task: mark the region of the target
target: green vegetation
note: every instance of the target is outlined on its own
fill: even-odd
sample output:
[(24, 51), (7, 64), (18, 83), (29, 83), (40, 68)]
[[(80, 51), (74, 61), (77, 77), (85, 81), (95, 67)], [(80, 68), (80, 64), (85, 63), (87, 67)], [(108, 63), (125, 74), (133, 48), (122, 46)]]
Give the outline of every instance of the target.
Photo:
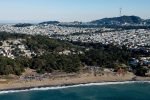
[(83, 43), (77, 42), (72, 44), (83, 46), (86, 48), (91, 48), (88, 50), (86, 50), (84, 55), (81, 55), (81, 61), (88, 65), (93, 66), (97, 66), (110, 68), (114, 68), (116, 66), (114, 66), (116, 63), (121, 64), (122, 64), (122, 63), (127, 65), (128, 64), (128, 60), (131, 58), (131, 54), (130, 49), (129, 51), (126, 47), (122, 46), (124, 47), (118, 47), (111, 45), (105, 45), (98, 43), (92, 44), (94, 43)]
[(32, 67), (30, 68), (34, 69), (38, 69), (36, 70), (40, 73), (49, 72), (51, 72), (55, 70), (63, 71), (68, 73), (72, 72), (76, 72), (79, 71), (81, 64), (80, 66), (80, 61), (78, 57), (75, 57), (71, 55), (67, 56), (68, 55), (64, 55), (48, 54), (44, 55), (46, 54), (43, 55), (39, 57), (34, 58), (33, 62), (32, 63)]
[(33, 51), (38, 55), (33, 55), (32, 58), (23, 57), (21, 56), (21, 52), (20, 50), (16, 48), (16, 49), (12, 51), (12, 54), (16, 56), (16, 57), (14, 60), (6, 57), (2, 57), (1, 55), (0, 62), (0, 75), (5, 75), (12, 74), (21, 75), (21, 74), (24, 70), (24, 69), (28, 67), (34, 69), (39, 73), (51, 72), (57, 70), (69, 73), (73, 72), (77, 72), (80, 70), (81, 64), (79, 57), (76, 55), (71, 54), (67, 55), (64, 54), (60, 55), (59, 52), (61, 52), (64, 50), (73, 50), (78, 49), (77, 47), (72, 45), (72, 44), (57, 40), (52, 39), (48, 38), (50, 37), (37, 35), (33, 36), (32, 35), (16, 34), (11, 34), (3, 32), (1, 33), (0, 34), (0, 39), (1, 41), (9, 39), (23, 39), (23, 44), (27, 46), (25, 47), (29, 50)]
[(141, 50), (132, 50), (128, 49), (124, 46), (120, 47), (115, 46), (111, 44), (109, 45), (104, 45), (100, 43), (87, 43), (75, 42), (71, 42), (75, 45), (81, 46), (82, 47), (89, 48), (89, 50), (85, 50), (84, 52), (85, 52), (84, 54), (80, 55), (80, 58), (81, 62), (87, 65), (92, 66), (97, 66), (105, 68), (114, 68), (114, 69), (118, 66), (122, 67), (119, 65), (125, 64), (128, 68), (129, 69), (137, 75), (140, 76), (145, 76), (145, 75), (149, 70), (149, 68), (145, 67), (142, 64), (141, 66), (139, 61), (136, 66), (131, 66), (129, 63), (130, 58), (135, 58), (144, 57), (142, 56), (146, 57), (150, 56), (150, 53), (146, 53)]
[[(68, 73), (77, 72), (81, 70), (83, 65), (94, 66), (105, 68), (115, 68), (121, 65), (125, 65), (128, 66), (128, 62), (130, 58), (134, 57), (138, 57), (144, 53), (141, 53), (133, 52), (125, 47), (126, 46), (119, 47), (112, 45), (105, 45), (98, 43), (86, 43), (74, 42), (70, 43), (63, 41), (52, 39), (46, 36), (37, 35), (31, 36), (33, 35), (16, 34), (12, 34), (4, 32), (0, 32), (0, 41), (6, 40), (9, 39), (23, 39), (23, 43), (28, 50), (35, 52), (35, 55), (32, 55), (32, 58), (29, 58), (21, 56), (22, 52), (18, 49), (16, 49), (12, 52), (16, 57), (15, 59), (11, 59), (6, 57), (0, 56), (0, 75), (8, 75), (10, 74), (21, 75), (25, 68), (29, 68), (34, 69), (39, 73), (51, 72), (56, 71), (66, 72)], [(134, 70), (136, 75), (138, 75), (143, 76), (147, 71), (147, 69), (140, 66), (133, 69)], [(58, 52), (62, 52), (66, 50), (68, 50), (72, 53), (68, 54), (61, 54)], [(82, 51), (82, 54), (77, 52)], [(1, 46), (3, 42), (0, 42)]]
[(29, 36), (24, 34), (10, 33), (4, 32), (0, 32), (0, 41), (3, 41), (9, 39), (16, 39), (28, 37)]
[(27, 45), (28, 49), (32, 50), (30, 51), (35, 51), (36, 53), (47, 52), (55, 52), (62, 51), (62, 50), (71, 48), (72, 46), (71, 44), (57, 40), (53, 39), (50, 39), (50, 38), (46, 36), (37, 35), (35, 36), (29, 36), (28, 39), (27, 37), (25, 42), (24, 40), (24, 44)]
[(134, 74), (141, 76), (147, 76), (145, 75), (148, 71), (148, 68), (139, 66), (136, 70), (136, 73)]
[(17, 27), (25, 27), (32, 26), (34, 24), (26, 23), (20, 24), (22, 23), (14, 25), (12, 26)]
[(21, 75), (21, 74), (24, 70), (23, 66), (21, 66), (21, 65), (18, 61), (5, 57), (0, 56), (0, 74), (3, 75), (7, 75), (12, 74)]

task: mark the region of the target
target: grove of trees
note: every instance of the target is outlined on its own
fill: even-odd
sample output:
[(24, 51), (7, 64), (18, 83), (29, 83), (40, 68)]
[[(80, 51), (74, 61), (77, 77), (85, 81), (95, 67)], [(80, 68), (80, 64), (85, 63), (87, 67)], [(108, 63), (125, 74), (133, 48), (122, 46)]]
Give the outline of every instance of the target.
[[(6, 57), (0, 56), (0, 75), (8, 75), (10, 74), (21, 75), (25, 68), (29, 68), (34, 69), (39, 73), (43, 73), (48, 72), (50, 73), (57, 70), (60, 71), (69, 73), (76, 72), (80, 71), (85, 64), (89, 66), (96, 66), (106, 68), (115, 68), (117, 63), (117, 65), (119, 65), (123, 64), (128, 65), (128, 62), (130, 58), (134, 57), (138, 57), (142, 53), (135, 53), (128, 49), (124, 46), (120, 47), (112, 45), (112, 44), (108, 45), (104, 45), (99, 43), (87, 43), (73, 42), (69, 43), (69, 42), (52, 39), (47, 36), (35, 35), (14, 34), (7, 33), (5, 32), (1, 32), (0, 35), (0, 41), (1, 41), (9, 39), (14, 39), (21, 38), (24, 40), (23, 42), (27, 49), (33, 51), (38, 55), (35, 55), (31, 58), (23, 57), (18, 54), (16, 58), (15, 59), (11, 59)], [(71, 50), (77, 51), (81, 51), (84, 53), (78, 54), (77, 52), (69, 54), (70, 55), (61, 54), (57, 53), (62, 51), (64, 50), (68, 50), (73, 51)], [(147, 72), (146, 68), (138, 67), (135, 69), (137, 75), (142, 75)]]

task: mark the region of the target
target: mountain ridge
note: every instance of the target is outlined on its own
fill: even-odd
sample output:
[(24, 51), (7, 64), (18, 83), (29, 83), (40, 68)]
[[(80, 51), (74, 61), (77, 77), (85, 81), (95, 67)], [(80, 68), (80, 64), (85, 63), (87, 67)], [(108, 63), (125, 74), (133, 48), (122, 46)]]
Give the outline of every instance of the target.
[[(81, 26), (86, 25), (84, 26), (89, 25), (96, 25), (100, 26), (98, 25), (106, 26), (113, 25), (118, 26), (127, 25), (131, 26), (129, 25), (133, 26), (131, 25), (135, 26), (133, 25), (150, 25), (150, 19), (144, 19), (138, 16), (132, 15), (133, 16), (128, 16), (112, 17), (99, 19), (87, 22), (77, 22), (79, 21), (68, 22), (52, 21), (44, 21), (37, 24), (40, 25), (47, 25), (49, 24), (54, 25), (67, 26), (65, 25), (69, 26), (67, 25), (72, 26), (70, 25), (77, 26)], [(27, 23), (20, 23), (13, 26), (19, 27), (17, 26), (21, 27), (19, 26), (23, 27), (26, 26), (30, 26), (33, 24)]]
[(104, 25), (120, 25), (135, 24), (142, 24), (144, 20), (145, 19), (143, 19), (138, 16), (122, 16), (118, 17), (114, 17), (108, 18), (104, 18), (97, 20), (96, 20), (89, 22), (93, 24)]
[(71, 25), (150, 25), (150, 19), (144, 19), (138, 16), (132, 15), (133, 16), (129, 16), (123, 15), (125, 16), (116, 17), (104, 18), (100, 19), (87, 22), (82, 22), (78, 23), (72, 22), (67, 22), (65, 23), (57, 21), (47, 21), (39, 23), (40, 25), (45, 24), (53, 24), (57, 25), (55, 24), (60, 25), (64, 25), (64, 24), (68, 25), (66, 24)]

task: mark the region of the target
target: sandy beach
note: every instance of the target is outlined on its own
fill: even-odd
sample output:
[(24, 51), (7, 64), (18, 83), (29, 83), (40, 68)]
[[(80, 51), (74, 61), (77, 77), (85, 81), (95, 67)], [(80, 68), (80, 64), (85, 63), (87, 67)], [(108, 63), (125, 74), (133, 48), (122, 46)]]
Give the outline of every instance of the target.
[(143, 81), (150, 80), (150, 77), (137, 77), (132, 73), (129, 72), (124, 75), (121, 74), (119, 75), (111, 73), (106, 73), (103, 75), (97, 74), (96, 76), (91, 73), (86, 73), (74, 74), (73, 76), (69, 75), (66, 74), (65, 76), (63, 75), (64, 76), (59, 75), (58, 77), (58, 75), (47, 78), (45, 78), (41, 80), (34, 80), (36, 79), (25, 81), (18, 79), (0, 79), (0, 90), (4, 90), (21, 89), (37, 87), (54, 86), (61, 86), (65, 85), (78, 84), (93, 83), (110, 82), (116, 82), (129, 81), (136, 80), (141, 81), (139, 80)]

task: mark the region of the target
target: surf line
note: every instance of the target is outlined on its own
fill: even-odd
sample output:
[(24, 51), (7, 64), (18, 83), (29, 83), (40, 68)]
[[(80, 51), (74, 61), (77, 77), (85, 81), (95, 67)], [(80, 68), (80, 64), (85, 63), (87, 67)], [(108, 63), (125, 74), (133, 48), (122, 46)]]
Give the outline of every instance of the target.
[(41, 91), (52, 90), (63, 89), (68, 88), (79, 87), (94, 86), (109, 85), (125, 84), (140, 83), (150, 83), (150, 81), (126, 81), (122, 82), (108, 82), (94, 83), (80, 84), (72, 84), (68, 85), (56, 86), (52, 87), (50, 86), (36, 87), (26, 88), (14, 89), (10, 90), (12, 89), (8, 90), (4, 90), (0, 91), (0, 94), (14, 93), (21, 92), (36, 91)]

